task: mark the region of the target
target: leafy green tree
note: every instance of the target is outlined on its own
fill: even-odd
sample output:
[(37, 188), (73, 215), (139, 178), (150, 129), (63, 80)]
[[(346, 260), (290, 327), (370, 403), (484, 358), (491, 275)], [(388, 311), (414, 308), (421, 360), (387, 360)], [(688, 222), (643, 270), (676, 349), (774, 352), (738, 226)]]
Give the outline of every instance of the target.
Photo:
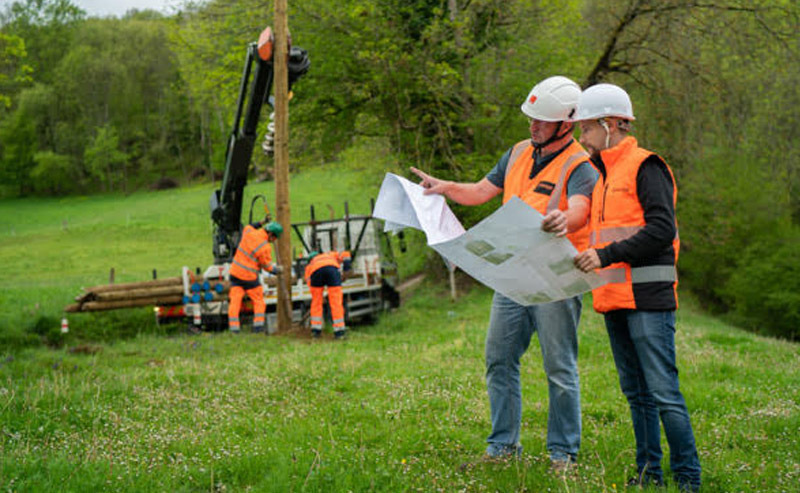
[(32, 121), (25, 119), (20, 112), (16, 112), (0, 123), (0, 142), (2, 142), (2, 159), (0, 159), (0, 174), (2, 181), (8, 192), (18, 195), (24, 195), (33, 189), (30, 182), (29, 171), (34, 164), (33, 158), (36, 148), (36, 139), (35, 126)]
[(36, 164), (30, 173), (33, 188), (38, 192), (61, 194), (75, 190), (75, 168), (71, 162), (70, 156), (57, 154), (51, 151), (42, 151), (34, 154), (33, 159)]
[(127, 191), (127, 180), (126, 163), (129, 157), (119, 149), (119, 138), (115, 128), (111, 126), (98, 127), (93, 141), (86, 148), (84, 156), (88, 171), (95, 178), (104, 183), (107, 191), (114, 191), (114, 183), (120, 183), (122, 191)]
[(6, 184), (14, 189), (14, 194), (23, 195), (34, 192), (35, 188), (30, 176), (30, 170), (34, 168), (36, 164), (34, 157), (35, 153), (42, 149), (46, 149), (52, 135), (49, 129), (52, 122), (53, 110), (56, 99), (50, 88), (41, 84), (37, 84), (32, 87), (24, 89), (20, 94), (17, 106), (10, 115), (0, 123), (0, 147), (2, 154), (0, 161), (0, 174)]
[[(58, 65), (61, 76), (52, 84), (59, 95), (55, 111), (59, 114), (53, 123), (53, 151), (71, 155), (76, 166), (84, 166), (85, 151), (96, 140), (96, 128), (113, 127), (118, 138), (119, 150), (127, 155), (127, 164), (114, 172), (123, 173), (121, 177), (114, 176), (110, 182), (107, 172), (102, 182), (106, 188), (115, 188), (109, 183), (119, 183), (126, 187), (140, 185), (161, 175), (170, 174), (195, 157), (190, 145), (191, 133), (186, 101), (176, 63), (166, 41), (168, 23), (165, 19), (135, 16), (128, 19), (89, 19), (76, 30), (72, 44)], [(86, 174), (97, 176), (97, 169), (86, 163)]]
[(31, 74), (33, 69), (24, 62), (27, 56), (24, 40), (14, 35), (6, 34), (0, 31), (0, 105), (6, 109), (10, 108), (12, 104), (12, 97), (23, 85), (32, 81)]
[(59, 75), (55, 68), (69, 46), (74, 29), (80, 25), (86, 13), (68, 0), (18, 0), (7, 6), (0, 15), (0, 24), (4, 33), (16, 36), (24, 40), (28, 55), (28, 61), (39, 82), (53, 82)]
[[(311, 1), (297, 2), (298, 12), (314, 21), (292, 27), (309, 44), (312, 54), (320, 54), (312, 61), (314, 68), (310, 114), (318, 117), (303, 120), (322, 134), (323, 142), (346, 143), (355, 134), (380, 132), (389, 136), (394, 149), (421, 165), (458, 169), (457, 155), (475, 151), (473, 117), (483, 103), (476, 97), (468, 79), (472, 61), (501, 40), (506, 31), (497, 28), (513, 21), (504, 2), (488, 1), (478, 3), (430, 1), (372, 3), (356, 0), (337, 5)], [(323, 25), (325, 36), (313, 36), (313, 28)], [(377, 128), (368, 128), (377, 122)]]

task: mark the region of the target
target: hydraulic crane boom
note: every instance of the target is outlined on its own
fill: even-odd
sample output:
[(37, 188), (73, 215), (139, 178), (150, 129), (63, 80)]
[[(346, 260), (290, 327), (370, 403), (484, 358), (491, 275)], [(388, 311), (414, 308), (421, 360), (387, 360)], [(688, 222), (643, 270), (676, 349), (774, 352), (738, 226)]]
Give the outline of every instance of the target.
[[(214, 223), (213, 252), (215, 264), (220, 264), (231, 260), (240, 238), (242, 228), (241, 219), (243, 195), (256, 138), (257, 127), (264, 102), (272, 106), (270, 92), (272, 87), (274, 74), (273, 59), (273, 38), (271, 29), (267, 27), (261, 34), (258, 42), (249, 44), (242, 76), (233, 128), (228, 141), (224, 174), (221, 188), (213, 192), (210, 201), (211, 216)], [(307, 72), (310, 65), (307, 51), (296, 47), (289, 47), (288, 76), (289, 91), (297, 79)]]

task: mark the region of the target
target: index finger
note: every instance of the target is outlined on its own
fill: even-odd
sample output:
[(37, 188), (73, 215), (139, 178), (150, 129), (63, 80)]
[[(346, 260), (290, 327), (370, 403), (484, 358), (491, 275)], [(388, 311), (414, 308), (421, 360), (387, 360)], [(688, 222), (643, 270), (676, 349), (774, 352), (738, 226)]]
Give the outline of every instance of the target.
[(428, 178), (429, 176), (425, 173), (418, 169), (412, 166), (411, 165), (410, 170), (420, 178), (424, 180)]

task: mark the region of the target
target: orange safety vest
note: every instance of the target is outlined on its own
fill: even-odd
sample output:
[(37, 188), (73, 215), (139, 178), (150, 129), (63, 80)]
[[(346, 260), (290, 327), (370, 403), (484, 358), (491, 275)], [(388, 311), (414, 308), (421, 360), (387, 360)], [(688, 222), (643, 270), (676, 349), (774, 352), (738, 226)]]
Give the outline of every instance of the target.
[(313, 257), (305, 269), (304, 276), (307, 283), (313, 273), (320, 268), (327, 266), (334, 266), (338, 269), (345, 260), (351, 259), (351, 255), (349, 251), (346, 250), (341, 252), (333, 251), (318, 254)]
[[(504, 185), (503, 203), (507, 202), (513, 196), (517, 196), (543, 215), (556, 208), (564, 211), (568, 209), (567, 183), (571, 174), (578, 165), (589, 161), (589, 156), (580, 144), (574, 141), (548, 164), (533, 178), (529, 178), (533, 164), (532, 145), (529, 139), (516, 143), (511, 152), (506, 170)], [(588, 245), (588, 220), (586, 225), (571, 233), (566, 235), (579, 252), (585, 250)]]
[[(600, 249), (613, 242), (624, 240), (634, 235), (645, 226), (644, 212), (638, 199), (637, 186), (637, 176), (641, 164), (654, 153), (639, 147), (635, 137), (628, 136), (616, 146), (600, 152), (607, 171), (605, 177), (601, 176), (594, 188), (590, 220), (590, 248)], [(677, 233), (672, 243), (674, 254), (671, 265), (638, 265), (634, 267), (625, 262), (612, 263), (599, 272), (611, 282), (593, 290), (593, 303), (595, 310), (602, 313), (619, 309), (638, 309), (634, 296), (633, 283), (671, 282), (675, 308), (677, 305), (677, 275), (676, 266), (680, 243)], [(673, 208), (677, 201), (677, 186), (671, 169), (667, 166), (673, 185)]]
[(271, 271), (272, 266), (271, 259), (271, 246), (268, 239), (268, 234), (265, 230), (247, 225), (244, 229), (240, 242), (230, 267), (230, 275), (234, 276), (244, 281), (257, 280), (261, 267)]

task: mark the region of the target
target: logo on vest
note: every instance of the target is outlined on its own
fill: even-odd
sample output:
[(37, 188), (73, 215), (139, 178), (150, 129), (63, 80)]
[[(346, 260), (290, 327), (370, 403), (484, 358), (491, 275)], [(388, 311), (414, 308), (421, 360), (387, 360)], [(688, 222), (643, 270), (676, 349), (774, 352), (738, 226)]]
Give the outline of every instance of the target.
[(543, 194), (546, 195), (551, 195), (555, 187), (555, 184), (547, 181), (541, 181), (532, 192)]

